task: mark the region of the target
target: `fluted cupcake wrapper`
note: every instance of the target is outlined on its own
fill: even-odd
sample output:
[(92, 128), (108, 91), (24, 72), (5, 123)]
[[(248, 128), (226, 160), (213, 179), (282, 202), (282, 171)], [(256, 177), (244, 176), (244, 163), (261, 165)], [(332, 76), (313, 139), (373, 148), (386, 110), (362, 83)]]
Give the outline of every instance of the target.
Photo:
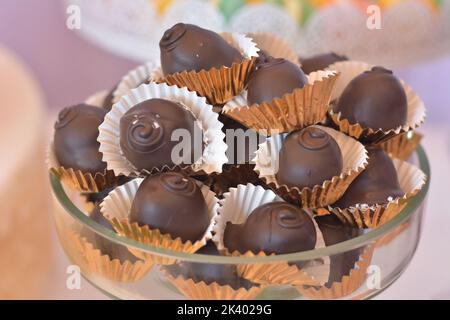
[[(365, 142), (375, 143), (387, 140), (395, 136), (415, 129), (421, 125), (425, 121), (426, 111), (424, 103), (414, 90), (400, 79), (406, 94), (408, 107), (406, 124), (397, 128), (389, 130), (384, 130), (377, 128), (367, 128), (358, 123), (350, 123), (347, 119), (341, 118), (341, 114), (330, 109), (329, 113), (332, 120), (339, 129), (342, 132)], [(327, 69), (340, 73), (340, 76), (336, 83), (335, 89), (333, 90), (332, 101), (336, 101), (340, 96), (347, 85), (354, 78), (365, 71), (369, 70), (374, 66), (363, 62), (351, 61), (342, 61), (331, 65)]]
[(361, 287), (367, 279), (367, 270), (371, 263), (373, 255), (374, 249), (373, 245), (370, 245), (365, 248), (359, 259), (355, 264), (354, 268), (350, 271), (349, 275), (345, 275), (339, 282), (333, 282), (330, 286), (312, 287), (301, 286), (297, 287), (298, 291), (304, 296), (311, 299), (318, 300), (338, 299), (350, 295)]
[[(214, 230), (214, 235), (213, 240), (216, 244), (219, 250), (228, 255), (235, 256), (256, 257), (267, 256), (263, 251), (256, 254), (249, 251), (245, 253), (231, 252), (226, 248), (223, 241), (224, 233), (227, 222), (238, 224), (245, 222), (249, 214), (256, 208), (267, 203), (277, 201), (283, 201), (273, 191), (264, 189), (263, 187), (249, 184), (245, 185), (238, 185), (237, 188), (230, 188), (230, 191), (224, 195), (224, 199), (220, 200), (221, 205)], [(260, 263), (254, 264), (239, 264), (236, 266), (239, 274), (244, 278), (253, 282), (265, 285), (275, 284), (284, 285), (319, 285), (324, 283), (328, 280), (330, 266), (329, 259), (325, 258), (306, 262), (304, 267), (300, 268), (295, 265), (291, 265), (286, 262)], [(325, 246), (322, 234), (316, 223), (313, 220), (316, 230), (317, 237), (316, 244), (316, 248), (320, 248)]]
[(222, 111), (231, 118), (256, 131), (268, 134), (285, 133), (311, 125), (318, 124), (324, 120), (328, 112), (330, 99), (334, 84), (339, 75), (338, 73), (331, 71), (318, 71), (307, 75), (309, 84), (300, 89), (296, 89), (291, 93), (287, 94), (280, 98), (276, 98), (269, 102), (265, 102), (248, 106), (247, 99), (247, 93), (244, 92), (225, 105)]
[(215, 282), (208, 284), (202, 281), (196, 282), (191, 279), (180, 276), (175, 277), (167, 272), (163, 271), (164, 274), (171, 283), (186, 297), (193, 300), (249, 300), (253, 299), (264, 290), (264, 286), (255, 285), (249, 289), (243, 288), (235, 289), (228, 285), (221, 285)]
[[(159, 84), (155, 83), (143, 84), (136, 88), (131, 90), (130, 94), (122, 97), (119, 102), (113, 105), (112, 109), (105, 117), (104, 121), (99, 128), (99, 135), (98, 140), (100, 144), (100, 150), (103, 154), (103, 159), (107, 164), (108, 169), (114, 171), (116, 175), (122, 174), (128, 176), (132, 175), (139, 176), (149, 175), (165, 171), (175, 171), (180, 170), (192, 172), (196, 172), (203, 171), (207, 173), (216, 172), (221, 172), (223, 164), (227, 162), (226, 152), (227, 146), (224, 140), (225, 135), (221, 130), (223, 125), (218, 119), (218, 114), (213, 111), (211, 105), (207, 104), (205, 98), (199, 97), (193, 92), (188, 91), (185, 87), (181, 89), (175, 86), (169, 86), (164, 83)], [(202, 157), (193, 164), (184, 164), (172, 166), (165, 166), (161, 168), (154, 168), (139, 171), (129, 162), (123, 154), (120, 145), (120, 120), (125, 113), (139, 103), (154, 98), (164, 99), (180, 103), (190, 111), (197, 120), (197, 123), (202, 131), (204, 147)]]
[(354, 207), (346, 208), (338, 208), (331, 205), (327, 209), (314, 210), (316, 214), (320, 215), (332, 213), (336, 215), (344, 224), (359, 228), (375, 228), (387, 222), (397, 215), (406, 205), (410, 199), (418, 193), (425, 184), (427, 177), (419, 168), (407, 162), (393, 158), (393, 163), (395, 167), (401, 189), (405, 192), (405, 196), (389, 200), (387, 204), (370, 206), (364, 204), (360, 204)]
[(270, 137), (264, 143), (260, 144), (254, 160), (256, 164), (255, 171), (259, 173), (259, 177), (278, 195), (287, 201), (298, 205), (304, 208), (320, 208), (335, 202), (341, 197), (355, 178), (364, 170), (368, 163), (368, 157), (367, 152), (363, 145), (356, 140), (340, 132), (333, 129), (321, 126), (314, 126), (326, 132), (336, 141), (341, 151), (343, 158), (343, 168), (341, 174), (323, 182), (321, 185), (317, 185), (311, 188), (307, 187), (301, 189), (285, 185), (281, 185), (277, 182), (276, 175), (278, 168), (279, 154), (284, 140), (287, 136), (287, 134), (278, 135)]
[(151, 269), (153, 265), (152, 263), (141, 261), (132, 262), (127, 260), (122, 262), (118, 259), (112, 259), (107, 255), (102, 254), (100, 250), (95, 248), (95, 246), (86, 239), (77, 233), (72, 233), (69, 237), (70, 244), (80, 258), (77, 262), (83, 273), (91, 275), (100, 276), (113, 281), (128, 283), (137, 281), (143, 278)]
[(397, 135), (379, 144), (382, 149), (393, 157), (406, 161), (410, 158), (416, 149), (423, 137), (423, 135), (415, 131), (409, 131), (404, 133)]
[(107, 90), (103, 90), (90, 95), (85, 101), (85, 103), (89, 105), (99, 107), (101, 108), (102, 107), (105, 100), (109, 93)]
[(214, 68), (207, 70), (202, 70), (198, 72), (194, 71), (185, 71), (165, 76), (164, 81), (171, 85), (176, 85), (179, 87), (187, 87), (189, 90), (194, 91), (199, 95), (206, 98), (208, 102), (214, 105), (222, 105), (243, 91), (245, 87), (250, 74), (256, 61), (258, 54), (258, 49), (252, 40), (244, 35), (237, 33), (221, 33), (222, 37), (229, 43), (240, 51), (243, 55), (244, 59), (239, 63), (233, 63), (231, 67), (226, 67)]
[[(193, 253), (206, 244), (213, 237), (212, 233), (213, 227), (216, 221), (219, 205), (218, 200), (213, 192), (206, 186), (202, 185), (201, 190), (207, 204), (211, 221), (202, 238), (195, 242), (187, 241), (183, 241), (179, 238), (174, 239), (168, 234), (163, 234), (157, 229), (151, 229), (147, 226), (142, 227), (135, 223), (130, 223), (129, 216), (133, 200), (139, 187), (143, 180), (142, 178), (137, 178), (113, 190), (104, 200), (101, 204), (101, 212), (110, 222), (116, 232), (120, 235), (151, 246), (187, 253)], [(157, 255), (136, 249), (129, 248), (130, 252), (140, 259), (144, 260), (150, 263), (163, 265), (175, 263), (175, 259)]]
[(255, 33), (248, 33), (247, 35), (255, 42), (257, 47), (262, 50), (266, 51), (270, 56), (277, 58), (282, 58), (287, 60), (297, 65), (300, 65), (298, 55), (295, 51), (285, 40), (270, 33), (260, 32)]
[(53, 141), (51, 141), (47, 149), (47, 156), (46, 161), (50, 172), (59, 178), (63, 184), (65, 186), (78, 192), (98, 192), (115, 185), (117, 178), (112, 170), (107, 170), (93, 174), (88, 172), (84, 172), (80, 170), (76, 170), (72, 168), (66, 168), (60, 165), (55, 155)]

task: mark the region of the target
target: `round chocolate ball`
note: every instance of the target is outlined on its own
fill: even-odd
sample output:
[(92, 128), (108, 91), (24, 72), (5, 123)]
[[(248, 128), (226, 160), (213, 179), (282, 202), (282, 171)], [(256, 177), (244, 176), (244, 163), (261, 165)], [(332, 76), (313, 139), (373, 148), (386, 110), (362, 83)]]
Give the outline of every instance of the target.
[(243, 253), (250, 251), (256, 254), (262, 251), (266, 254), (284, 254), (310, 250), (314, 249), (316, 242), (316, 232), (314, 224), (310, 216), (301, 208), (285, 202), (270, 202), (254, 209), (243, 224), (237, 224), (227, 223), (224, 233), (224, 246), (231, 252), (237, 251)]
[(341, 119), (346, 119), (352, 124), (358, 123), (365, 128), (388, 130), (397, 128), (406, 124), (407, 116), (407, 97), (401, 82), (394, 76), (392, 71), (379, 67), (375, 67), (368, 71), (364, 72), (353, 79), (346, 87), (339, 98), (334, 110), (341, 113)]
[(174, 239), (179, 237), (184, 241), (196, 241), (201, 239), (210, 223), (208, 207), (202, 193), (200, 188), (192, 178), (187, 177), (180, 173), (170, 172), (146, 177), (139, 187), (132, 204), (130, 212), (130, 223), (136, 222), (141, 226), (147, 225), (151, 229), (159, 229), (162, 234), (168, 234)]
[(329, 180), (333, 177), (341, 174), (343, 166), (343, 158), (339, 147), (334, 138), (323, 130), (316, 127), (308, 127), (299, 131), (295, 131), (289, 134), (284, 141), (279, 156), (279, 168), (276, 177), (278, 184), (301, 189), (307, 187), (311, 188), (317, 185), (321, 185), (325, 180)]
[(66, 168), (71, 168), (92, 174), (105, 172), (106, 167), (106, 163), (102, 161), (102, 155), (99, 151), (100, 144), (97, 140), (99, 133), (98, 128), (103, 121), (106, 114), (106, 110), (96, 107), (84, 104), (80, 104), (75, 106), (65, 108), (58, 114), (58, 120), (55, 124), (54, 129), (54, 149), (55, 155), (60, 165)]
[[(175, 165), (188, 165), (193, 163), (200, 158), (202, 154), (202, 150), (194, 151), (197, 145), (195, 139), (202, 139), (194, 134), (200, 130), (192, 113), (180, 104), (170, 101), (162, 99), (151, 99), (142, 102), (129, 109), (120, 120), (120, 146), (124, 156), (137, 170), (150, 170), (154, 168), (161, 168), (165, 166), (173, 167)], [(181, 143), (178, 140), (172, 141), (172, 133), (178, 129), (185, 129), (189, 134), (190, 140), (190, 148), (186, 148), (181, 151), (182, 160), (173, 158), (172, 152), (174, 147)]]
[(249, 105), (272, 101), (275, 98), (281, 98), (286, 94), (292, 93), (295, 89), (302, 88), (308, 84), (308, 80), (303, 72), (298, 66), (287, 60), (281, 58), (265, 57), (258, 62), (255, 70), (251, 74), (248, 82), (247, 93), (247, 100)]
[(358, 204), (366, 205), (370, 206), (378, 204), (386, 204), (389, 198), (393, 199), (404, 196), (404, 193), (400, 187), (395, 167), (391, 159), (381, 148), (374, 146), (368, 146), (367, 149), (369, 158), (368, 165), (364, 171), (359, 174), (349, 187), (344, 194), (333, 206), (338, 207), (342, 209), (354, 206)]
[(339, 55), (333, 52), (328, 52), (330, 53), (321, 54), (302, 59), (303, 58), (299, 58), (299, 60), (302, 65), (302, 70), (307, 74), (312, 72), (326, 69), (329, 66), (335, 63), (341, 61), (345, 61), (349, 59), (345, 56)]
[(202, 70), (208, 70), (212, 68), (231, 67), (233, 63), (237, 63), (241, 62), (243, 58), (240, 52), (226, 41), (218, 34), (212, 31), (201, 28), (195, 25), (190, 24), (178, 23), (166, 31), (160, 41), (160, 53), (162, 70), (164, 75), (177, 73), (192, 70), (198, 72)]

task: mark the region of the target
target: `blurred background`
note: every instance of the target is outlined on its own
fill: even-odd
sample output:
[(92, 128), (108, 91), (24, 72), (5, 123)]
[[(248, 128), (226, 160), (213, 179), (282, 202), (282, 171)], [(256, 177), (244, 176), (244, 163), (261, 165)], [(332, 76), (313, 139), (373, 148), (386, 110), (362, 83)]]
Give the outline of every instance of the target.
[[(179, 21), (194, 23), (213, 30), (273, 32), (287, 40), (302, 57), (333, 50), (356, 59), (390, 67), (417, 91), (427, 106), (427, 123), (419, 130), (426, 135), (423, 143), (431, 162), (433, 175), (422, 239), (415, 257), (404, 275), (379, 297), (388, 299), (403, 298), (428, 299), (450, 298), (450, 258), (448, 254), (450, 215), (444, 201), (449, 192), (450, 136), (450, 0), (388, 0), (368, 1), (310, 0), (134, 0), (130, 1), (114, 0), (0, 0), (0, 204), (0, 298), (84, 299), (89, 298), (103, 299), (107, 297), (83, 280), (80, 291), (66, 289), (68, 261), (58, 243), (51, 216), (55, 207), (50, 193), (45, 163), (45, 149), (55, 116), (61, 108), (84, 101), (88, 96), (100, 90), (111, 89), (128, 71), (144, 61), (159, 59), (158, 42), (163, 30)], [(381, 29), (370, 30), (366, 23), (372, 12), (380, 12)], [(74, 28), (69, 17), (79, 11), (81, 29)]]

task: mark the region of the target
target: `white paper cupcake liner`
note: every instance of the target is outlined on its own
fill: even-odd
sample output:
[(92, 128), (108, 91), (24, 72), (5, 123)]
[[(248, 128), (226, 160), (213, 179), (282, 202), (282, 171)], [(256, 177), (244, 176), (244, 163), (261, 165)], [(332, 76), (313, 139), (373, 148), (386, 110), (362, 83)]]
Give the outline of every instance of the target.
[(101, 108), (102, 107), (105, 100), (109, 93), (108, 90), (104, 90), (97, 92), (88, 97), (85, 101), (86, 104), (93, 106), (99, 107)]
[(333, 137), (340, 149), (343, 157), (343, 168), (341, 174), (323, 182), (321, 185), (317, 185), (312, 188), (306, 187), (302, 189), (289, 187), (285, 185), (280, 185), (276, 180), (276, 176), (279, 166), (279, 153), (282, 147), (284, 141), (288, 134), (277, 135), (270, 137), (264, 142), (260, 144), (253, 161), (255, 161), (255, 171), (259, 172), (259, 177), (282, 198), (306, 208), (312, 208), (323, 207), (333, 203), (341, 197), (350, 184), (357, 176), (368, 165), (368, 158), (367, 151), (361, 143), (354, 139), (340, 132), (330, 128), (316, 125), (316, 127), (326, 132)]
[(186, 88), (179, 88), (175, 86), (169, 86), (164, 83), (159, 84), (155, 83), (141, 85), (137, 88), (131, 90), (130, 94), (122, 97), (119, 102), (113, 105), (112, 109), (105, 117), (104, 122), (100, 125), (98, 141), (100, 142), (100, 150), (103, 154), (103, 159), (107, 164), (107, 168), (114, 171), (116, 175), (122, 174), (127, 176), (132, 175), (147, 175), (159, 171), (175, 169), (175, 167), (159, 168), (155, 168), (148, 170), (139, 171), (126, 159), (121, 150), (120, 143), (120, 119), (126, 112), (138, 103), (154, 98), (160, 98), (180, 103), (185, 107), (192, 112), (202, 130), (203, 134), (204, 149), (202, 157), (195, 163), (189, 166), (194, 171), (203, 171), (207, 173), (216, 172), (221, 172), (223, 164), (227, 163), (226, 151), (227, 146), (224, 141), (225, 135), (221, 130), (223, 125), (218, 119), (218, 115), (212, 111), (212, 106), (206, 103), (206, 99), (198, 96)]
[[(224, 245), (223, 240), (224, 233), (227, 222), (238, 224), (244, 223), (252, 211), (256, 208), (264, 204), (276, 201), (284, 201), (274, 193), (274, 192), (252, 184), (238, 185), (237, 188), (230, 188), (229, 192), (224, 194), (224, 198), (220, 201), (221, 205), (214, 230), (214, 235), (213, 240), (220, 251), (228, 251)], [(266, 264), (244, 265), (239, 269), (245, 273), (242, 275), (250, 280), (265, 284), (294, 284), (298, 281), (302, 282), (306, 281), (310, 284), (323, 284), (328, 280), (330, 264), (329, 257), (306, 262), (305, 266), (300, 270), (295, 266), (290, 266), (287, 262)], [(313, 218), (312, 220), (315, 226), (317, 235), (316, 248), (321, 248), (326, 246), (321, 232)], [(228, 252), (228, 254), (237, 255), (261, 256), (264, 253), (236, 253)]]

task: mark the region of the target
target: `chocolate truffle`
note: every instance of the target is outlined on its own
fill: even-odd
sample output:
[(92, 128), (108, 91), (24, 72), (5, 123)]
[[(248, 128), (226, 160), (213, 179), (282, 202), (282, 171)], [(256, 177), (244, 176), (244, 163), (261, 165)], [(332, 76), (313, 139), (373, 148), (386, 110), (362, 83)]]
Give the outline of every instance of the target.
[(250, 251), (256, 254), (262, 251), (266, 254), (285, 254), (314, 249), (316, 242), (316, 232), (315, 227), (311, 218), (303, 209), (285, 202), (270, 202), (254, 209), (243, 224), (237, 224), (227, 223), (224, 233), (224, 246), (231, 252), (237, 251), (243, 253)]
[(302, 88), (309, 83), (304, 73), (298, 66), (287, 60), (279, 58), (268, 57), (260, 60), (255, 69), (251, 74), (248, 82), (247, 93), (247, 101), (249, 105), (256, 104), (254, 103), (260, 104), (263, 102), (269, 102), (276, 98), (281, 98), (286, 94), (292, 93), (295, 89)]
[[(236, 290), (243, 287), (248, 289), (252, 286), (251, 282), (239, 276), (235, 265), (186, 262), (180, 262), (179, 264), (171, 265), (163, 268), (166, 270), (173, 276), (181, 275), (186, 279), (191, 279), (196, 283), (201, 282), (202, 281), (208, 285), (215, 283), (223, 286), (228, 285)], [(216, 246), (211, 240), (206, 245), (197, 251), (196, 254), (212, 255), (219, 256), (220, 254)]]
[(168, 234), (174, 239), (179, 237), (184, 241), (196, 241), (201, 239), (210, 223), (209, 211), (207, 205), (200, 188), (192, 178), (189, 178), (180, 173), (170, 172), (147, 177), (139, 187), (132, 204), (130, 212), (130, 223), (136, 222), (141, 226), (148, 225), (150, 229), (159, 229), (162, 234)]
[(406, 124), (407, 116), (407, 98), (403, 87), (399, 80), (394, 76), (392, 71), (379, 67), (375, 67), (368, 71), (364, 72), (353, 79), (347, 86), (342, 93), (334, 110), (341, 113), (341, 119), (346, 119), (352, 124), (358, 123), (365, 128), (388, 130), (397, 128)]
[(399, 184), (396, 170), (391, 159), (381, 148), (373, 146), (368, 146), (367, 149), (369, 158), (368, 165), (365, 170), (356, 177), (344, 194), (333, 206), (343, 209), (359, 204), (371, 206), (378, 204), (386, 204), (389, 198), (394, 199), (405, 195)]
[[(112, 259), (118, 259), (123, 263), (126, 261), (134, 262), (138, 260), (133, 254), (131, 254), (125, 246), (117, 244), (92, 231), (88, 231), (90, 232), (86, 232), (87, 238), (91, 238), (93, 234), (93, 236), (95, 247), (99, 249), (103, 255), (108, 255)], [(90, 214), (90, 218), (104, 227), (112, 231), (114, 231), (113, 227), (109, 222), (103, 215), (100, 210), (100, 205), (96, 204), (93, 210)]]
[(57, 159), (60, 165), (66, 168), (71, 168), (92, 174), (105, 172), (106, 167), (106, 163), (102, 161), (102, 155), (99, 151), (100, 144), (97, 140), (99, 133), (98, 128), (103, 121), (107, 111), (101, 108), (83, 104), (73, 106), (63, 109), (58, 116), (58, 120), (55, 124), (54, 141), (54, 151)]
[(343, 158), (339, 147), (335, 140), (326, 132), (316, 127), (308, 127), (299, 131), (295, 131), (289, 134), (284, 141), (279, 156), (279, 168), (276, 177), (278, 184), (301, 189), (307, 187), (311, 188), (317, 185), (321, 185), (325, 180), (329, 180), (333, 177), (341, 174), (343, 166)]
[(201, 28), (195, 25), (179, 23), (166, 31), (159, 43), (160, 47), (161, 64), (164, 75), (177, 73), (192, 70), (198, 72), (202, 70), (208, 70), (212, 68), (231, 67), (233, 63), (241, 62), (243, 57), (237, 49), (233, 47), (218, 34), (212, 31)]
[(302, 59), (300, 58), (299, 60), (303, 67), (301, 67), (306, 74), (308, 74), (312, 72), (326, 69), (329, 66), (335, 63), (341, 61), (345, 61), (349, 59), (345, 56), (339, 55), (333, 52), (328, 52), (330, 53), (321, 54)]
[(175, 129), (185, 129), (190, 133), (191, 141), (191, 150), (182, 150), (182, 164), (187, 165), (194, 163), (203, 154), (199, 150), (196, 155), (194, 151), (197, 146), (195, 132), (199, 132), (199, 127), (195, 130), (196, 120), (191, 112), (185, 108), (180, 104), (170, 101), (161, 99), (151, 99), (142, 102), (136, 105), (126, 112), (120, 120), (120, 146), (124, 156), (138, 170), (161, 168), (165, 166), (173, 167), (175, 164), (172, 158), (172, 151), (175, 146), (180, 143), (178, 140), (172, 141), (171, 136)]
[[(362, 234), (363, 230), (346, 226), (333, 214), (314, 217), (323, 236), (326, 246), (330, 246), (356, 237)], [(340, 282), (345, 275), (349, 275), (351, 269), (353, 269), (360, 256), (361, 250), (359, 248), (354, 250), (348, 251), (340, 254), (330, 255), (330, 273), (328, 283), (326, 284), (328, 287), (334, 282)]]

